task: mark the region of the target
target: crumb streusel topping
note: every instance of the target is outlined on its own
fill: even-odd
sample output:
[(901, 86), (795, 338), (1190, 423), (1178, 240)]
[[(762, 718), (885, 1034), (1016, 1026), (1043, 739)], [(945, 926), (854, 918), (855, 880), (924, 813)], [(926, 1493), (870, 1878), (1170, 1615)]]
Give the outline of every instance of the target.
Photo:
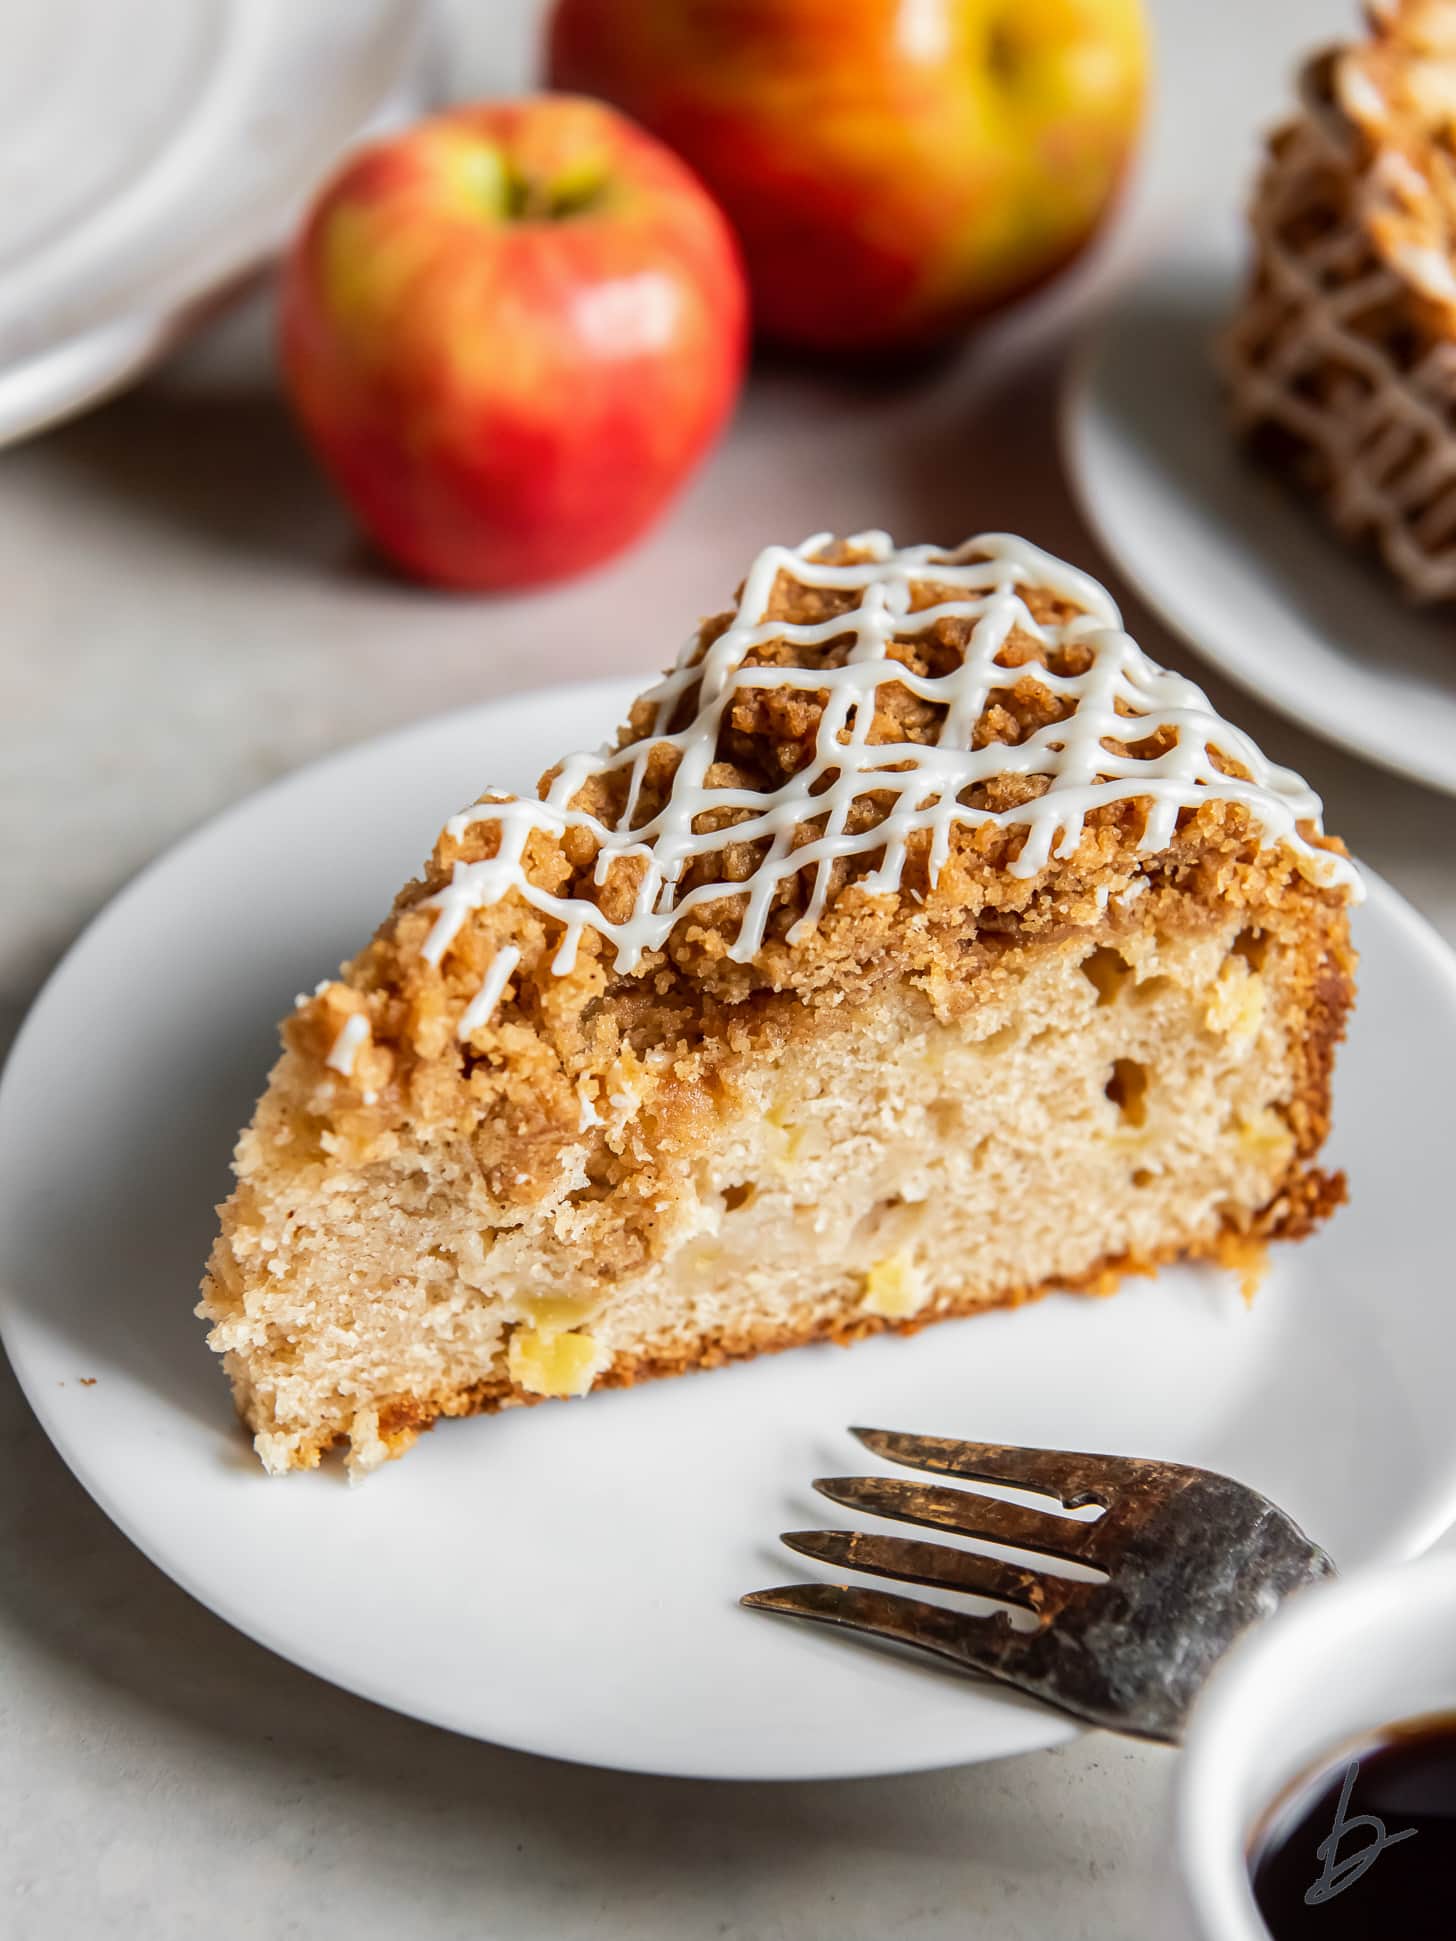
[[(1268, 843), (1287, 843), (1314, 881), (1353, 882), (1348, 861), (1300, 832), (1321, 814), (1315, 794), (1216, 714), (1194, 683), (1153, 663), (1124, 630), (1112, 598), (1093, 580), (1019, 538), (985, 534), (946, 554), (924, 546), (896, 550), (884, 533), (864, 533), (838, 545), (822, 534), (795, 548), (767, 547), (748, 574), (735, 613), (694, 636), (673, 671), (639, 702), (615, 746), (566, 759), (547, 780), (540, 800), (486, 797), (446, 825), (450, 877), (422, 902), (435, 915), (420, 955), (439, 967), (471, 913), (515, 895), (560, 928), (551, 971), (568, 976), (588, 929), (612, 946), (617, 973), (635, 973), (688, 917), (732, 902), (737, 920), (725, 957), (748, 964), (762, 951), (771, 920), (792, 892), (799, 906), (783, 937), (790, 948), (810, 938), (831, 899), (852, 877), (865, 897), (898, 895), (913, 849), (933, 894), (958, 832), (994, 827), (1008, 838), (1003, 868), (1024, 880), (1075, 854), (1090, 820), (1115, 805), (1140, 804), (1139, 851), (1166, 849), (1184, 814), (1211, 800), (1243, 808)], [(521, 957), (517, 946), (503, 942), (456, 1027), (466, 1042), (488, 1021)], [(537, 837), (570, 858), (573, 874), (564, 884), (532, 865)]]

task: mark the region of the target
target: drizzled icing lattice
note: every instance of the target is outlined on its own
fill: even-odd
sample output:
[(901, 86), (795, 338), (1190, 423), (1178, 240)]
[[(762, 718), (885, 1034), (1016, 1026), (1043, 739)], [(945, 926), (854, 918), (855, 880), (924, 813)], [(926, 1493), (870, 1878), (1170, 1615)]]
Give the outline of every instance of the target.
[[(451, 881), (426, 901), (437, 913), (422, 955), (438, 966), (470, 913), (515, 894), (563, 928), (551, 970), (569, 973), (587, 928), (614, 944), (618, 971), (633, 972), (693, 907), (735, 896), (743, 909), (729, 957), (746, 963), (760, 950), (777, 889), (789, 875), (811, 872), (809, 900), (787, 939), (798, 943), (823, 915), (837, 858), (878, 858), (858, 887), (871, 894), (897, 891), (912, 836), (928, 836), (931, 884), (948, 858), (953, 830), (991, 823), (1025, 832), (1009, 871), (1029, 878), (1075, 850), (1091, 810), (1135, 797), (1148, 803), (1141, 848), (1156, 852), (1172, 840), (1180, 812), (1210, 798), (1244, 805), (1268, 841), (1288, 843), (1312, 878), (1355, 886), (1348, 862), (1305, 841), (1295, 825), (1319, 818), (1320, 802), (1295, 774), (1268, 761), (1248, 737), (1219, 717), (1194, 683), (1153, 663), (1125, 632), (1111, 597), (1091, 578), (1011, 535), (981, 535), (949, 555), (924, 546), (896, 550), (883, 532), (851, 539), (852, 564), (825, 561), (828, 534), (759, 554), (730, 625), (701, 653), (696, 636), (644, 702), (653, 710), (650, 731), (625, 745), (567, 758), (541, 800), (483, 799), (446, 824), (456, 841), (479, 823), (495, 824), (498, 852), (485, 860), (456, 860)], [(824, 698), (809, 759), (776, 788), (714, 787), (708, 779), (733, 700), (752, 690), (793, 689)], [(1012, 743), (972, 744), (989, 699), (1018, 678), (997, 660), (1014, 628), (1031, 637), (1048, 657), (1078, 645), (1084, 671), (1063, 674), (1037, 662), (1024, 671), (1073, 711)], [(594, 881), (601, 886), (617, 863), (633, 859), (638, 879), (630, 915), (613, 921), (586, 895), (559, 895), (529, 879), (524, 854), (533, 832), (559, 836), (582, 829), (597, 847)], [(894, 683), (941, 712), (935, 741), (870, 740), (878, 691)], [(969, 623), (969, 638), (960, 662), (942, 676), (919, 675), (887, 651), (951, 619)], [(856, 596), (850, 609), (808, 624), (764, 617), (781, 574), (808, 588)], [(979, 784), (1006, 774), (1046, 778), (1045, 792), (1005, 810), (971, 806), (962, 798)], [(467, 1038), (488, 1018), (519, 958), (512, 945), (498, 953), (458, 1029)], [(745, 882), (715, 874), (678, 894), (685, 870), (744, 842), (757, 845), (761, 858)], [(775, 641), (804, 651), (848, 640), (841, 666), (753, 665), (748, 656)], [(609, 774), (626, 780), (625, 806), (614, 827), (573, 803), (587, 782)], [(634, 828), (653, 751), (667, 745), (676, 764), (664, 805)], [(1077, 609), (1065, 620), (1037, 621), (1025, 596), (1038, 589)], [(870, 828), (850, 825), (867, 796), (886, 808)], [(1108, 748), (1158, 737), (1168, 745), (1152, 756)], [(1214, 751), (1246, 772), (1248, 780), (1223, 772)], [(913, 606), (930, 589), (935, 604)]]
[(1406, 0), (1371, 14), (1371, 38), (1309, 62), (1300, 75), (1300, 115), (1274, 135), (1250, 213), (1255, 247), (1251, 288), (1224, 347), (1236, 421), (1245, 432), (1275, 430), (1292, 448), (1296, 467), (1322, 497), (1337, 528), (1351, 539), (1373, 539), (1390, 568), (1418, 600), (1456, 598), (1456, 280), (1450, 228), (1456, 173), (1429, 128), (1449, 124), (1456, 106), (1456, 61), (1450, 44), (1456, 13), (1447, 0)]

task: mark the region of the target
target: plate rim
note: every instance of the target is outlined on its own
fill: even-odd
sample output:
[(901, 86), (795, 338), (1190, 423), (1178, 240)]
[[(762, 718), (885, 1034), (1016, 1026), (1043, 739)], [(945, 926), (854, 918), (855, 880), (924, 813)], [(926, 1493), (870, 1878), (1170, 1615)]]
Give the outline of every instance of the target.
[[(291, 1664), (364, 1701), (487, 1744), (608, 1770), (682, 1779), (800, 1783), (944, 1770), (1068, 1743), (1090, 1728), (1052, 1711), (1028, 1708), (1016, 1743), (910, 1760), (872, 1755), (854, 1763), (815, 1764), (812, 1757), (771, 1771), (722, 1763), (708, 1770), (629, 1756), (600, 1758), (536, 1737), (484, 1731), (381, 1680), (370, 1682), (319, 1656), (310, 1642), (289, 1638), (265, 1615), (208, 1586), (186, 1550), (171, 1550), (152, 1535), (110, 1488), (104, 1469), (69, 1432), (62, 1413), (16, 1346), (24, 1315), (0, 1280), (0, 1338), (19, 1385), (54, 1452), (118, 1531), (185, 1593), (226, 1624)], [(331, 751), (227, 805), (179, 838), (133, 873), (85, 924), (31, 1001), (0, 1071), (0, 1150), (7, 1141), (8, 1104), (23, 1049), (48, 1023), (47, 1013), (71, 967), (122, 908), (144, 893), (153, 879), (224, 828), (248, 817), (262, 801), (287, 792), (305, 779), (314, 784), (337, 765), (378, 756), (402, 740), (460, 728), (474, 717), (490, 719), (498, 736), (500, 714), (539, 707), (542, 697), (579, 704), (601, 702), (592, 712), (601, 720), (640, 691), (642, 675), (619, 674), (523, 690), (422, 717)], [(1378, 872), (1362, 864), (1370, 902), (1397, 931), (1403, 947), (1418, 951), (1447, 988), (1456, 1014), (1456, 953), (1424, 915)], [(1431, 1495), (1431, 1502), (1392, 1545), (1373, 1545), (1377, 1567), (1424, 1553), (1456, 1520), (1456, 1448), (1453, 1444), (1451, 1474)]]
[[(1167, 249), (1142, 264), (1114, 293), (1088, 337), (1068, 356), (1059, 385), (1056, 406), (1056, 441), (1067, 481), (1077, 509), (1097, 543), (1137, 595), (1171, 632), (1219, 675), (1286, 720), (1364, 762), (1446, 794), (1456, 794), (1456, 756), (1444, 767), (1418, 751), (1413, 758), (1363, 739), (1341, 714), (1323, 707), (1318, 682), (1308, 688), (1259, 674), (1240, 659), (1230, 659), (1222, 641), (1161, 578), (1149, 577), (1141, 561), (1133, 558), (1105, 514), (1091, 456), (1098, 380), (1109, 359), (1116, 330), (1138, 293), (1168, 280), (1178, 266), (1219, 273), (1232, 295), (1236, 289), (1235, 264), (1223, 264), (1213, 255), (1195, 259)], [(1330, 547), (1349, 550), (1333, 531), (1329, 536)]]

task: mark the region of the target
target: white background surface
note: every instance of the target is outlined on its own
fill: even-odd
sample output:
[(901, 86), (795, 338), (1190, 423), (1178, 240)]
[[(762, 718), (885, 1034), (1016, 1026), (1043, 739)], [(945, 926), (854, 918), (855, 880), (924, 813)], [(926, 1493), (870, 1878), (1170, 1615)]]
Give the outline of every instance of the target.
[[(384, 1936), (766, 1941), (994, 1935), (1001, 1941), (1181, 1941), (1164, 1866), (1171, 1755), (1099, 1737), (1001, 1765), (883, 1782), (756, 1788), (626, 1779), (499, 1752), (387, 1715), (288, 1668), (202, 1612), (120, 1539), (62, 1470), (6, 1376), (0, 1406), (5, 1483), (0, 1513), (0, 1933), (19, 1937)], [(593, 579), (527, 600), (445, 600), (379, 575), (300, 456), (271, 382), (263, 318), (240, 317), (144, 391), (0, 461), (0, 910), (0, 1003), (10, 1027), (82, 921), (163, 845), (270, 776), (385, 725), (550, 678), (655, 668), (696, 614), (720, 604), (758, 544), (818, 528), (884, 524), (908, 540), (1008, 525), (1095, 568), (1100, 562), (1061, 482), (1053, 432), (1056, 366), (1092, 287), (1088, 280), (1002, 327), (916, 387), (856, 386), (781, 367), (760, 371), (729, 444), (654, 539)], [(1349, 21), (1343, 0), (1161, 1), (1162, 98), (1136, 214), (1142, 237), (1196, 225), (1198, 198), (1241, 194), (1253, 127), (1283, 100), (1289, 53)], [(1129, 622), (1155, 653), (1193, 669), (1222, 704), (1324, 792), (1333, 825), (1456, 940), (1456, 804), (1327, 749), (1212, 680), (1126, 597)], [(533, 8), (456, 0), (449, 71), (455, 93), (515, 87), (527, 76)], [(126, 1019), (97, 1017), (98, 1054)]]

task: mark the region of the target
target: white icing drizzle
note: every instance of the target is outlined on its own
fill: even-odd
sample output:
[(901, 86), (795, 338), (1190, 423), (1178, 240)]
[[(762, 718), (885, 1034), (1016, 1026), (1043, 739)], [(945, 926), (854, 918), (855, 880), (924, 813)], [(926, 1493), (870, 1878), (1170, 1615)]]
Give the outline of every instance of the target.
[(585, 1089), (589, 1081), (584, 1077), (578, 1080), (576, 1089), (579, 1107), (578, 1131), (583, 1131), (604, 1123), (600, 1114), (596, 1111), (593, 1099)]
[[(1319, 456), (1320, 488), (1336, 527), (1349, 538), (1373, 538), (1388, 565), (1418, 600), (1456, 598), (1456, 340), (1431, 339), (1413, 299), (1456, 310), (1456, 274), (1446, 249), (1408, 232), (1435, 208), (1435, 190), (1404, 153), (1386, 141), (1392, 112), (1356, 46), (1337, 56), (1330, 71), (1334, 99), (1322, 86), (1323, 62), (1308, 63), (1300, 78), (1301, 115), (1282, 132), (1266, 163), (1250, 214), (1257, 274), (1224, 349), (1236, 419), (1244, 430), (1273, 423)], [(1427, 346), (1412, 365), (1404, 361), (1398, 332), (1383, 336), (1360, 326), (1373, 315), (1389, 310), (1412, 325)], [(1334, 207), (1333, 181), (1346, 210), (1343, 221), (1300, 224), (1299, 217)]]
[[(654, 726), (637, 741), (567, 758), (541, 801), (492, 796), (455, 816), (445, 827), (456, 841), (481, 822), (496, 826), (498, 853), (485, 860), (455, 862), (451, 881), (426, 902), (438, 912), (422, 956), (439, 966), (469, 914), (514, 893), (563, 928), (551, 969), (567, 974), (588, 927), (615, 945), (617, 970), (632, 973), (693, 907), (732, 896), (743, 902), (731, 959), (747, 963), (761, 949), (776, 887), (792, 873), (813, 871), (807, 909), (788, 934), (790, 945), (810, 934), (825, 908), (836, 858), (877, 857), (860, 887), (871, 894), (897, 891), (912, 834), (928, 833), (931, 883), (947, 861), (953, 829), (993, 824), (1025, 831), (1010, 873), (1027, 879), (1075, 852), (1089, 811), (1134, 797), (1148, 804), (1141, 848), (1154, 853), (1172, 841), (1180, 812), (1211, 799), (1244, 804), (1268, 841), (1288, 844), (1311, 879), (1359, 889), (1350, 863), (1305, 841), (1295, 824), (1320, 818), (1320, 801), (1295, 774), (1270, 762), (1246, 735), (1219, 717), (1194, 683), (1153, 663), (1124, 631), (1112, 597), (1093, 579), (1013, 535), (983, 534), (949, 555), (925, 546), (896, 549), (886, 534), (870, 531), (851, 540), (864, 557), (848, 565), (823, 560), (828, 535), (762, 552), (749, 572), (734, 620), (698, 660), (696, 636), (649, 695)], [(812, 758), (775, 790), (712, 787), (707, 779), (733, 698), (745, 690), (787, 687), (825, 696)], [(1050, 650), (1079, 643), (1091, 656), (1085, 672), (1066, 676), (1034, 662), (1023, 671), (1075, 710), (1018, 744), (970, 745), (991, 695), (1022, 678), (996, 660), (1014, 627)], [(622, 858), (641, 865), (631, 913), (613, 922), (587, 897), (558, 896), (529, 879), (523, 858), (534, 831), (556, 836), (584, 829), (598, 847), (595, 878), (599, 886)], [(935, 742), (870, 742), (878, 688), (893, 682), (944, 711)], [(972, 623), (962, 661), (944, 676), (922, 676), (888, 656), (888, 648), (954, 618)], [(764, 617), (781, 573), (808, 587), (853, 593), (858, 604), (823, 621), (801, 625)], [(1050, 786), (1032, 801), (994, 813), (959, 800), (975, 784), (1004, 773), (1045, 776)], [(686, 866), (746, 841), (762, 845), (761, 860), (746, 881), (710, 880), (677, 894)], [(777, 640), (803, 649), (847, 637), (853, 644), (835, 668), (750, 665), (749, 652)], [(589, 777), (626, 771), (627, 803), (617, 829), (571, 804)], [(458, 1030), (467, 1039), (491, 1016), (520, 953), (508, 945), (498, 951)], [(677, 755), (669, 799), (652, 817), (631, 828), (652, 751), (665, 743)], [(1078, 610), (1057, 624), (1036, 621), (1023, 595), (1044, 588)], [(1132, 744), (1171, 728), (1173, 745), (1155, 758), (1113, 753), (1106, 740)], [(850, 810), (870, 792), (891, 807), (874, 828), (850, 832)], [(729, 828), (700, 829), (706, 813), (727, 808), (743, 816)], [(696, 710), (685, 726), (670, 728), (682, 698), (696, 688)], [(1220, 771), (1214, 750), (1246, 769), (1248, 781)], [(933, 587), (935, 603), (911, 610), (915, 593)]]
[(1400, 272), (1412, 286), (1433, 300), (1447, 304), (1456, 303), (1456, 275), (1447, 256), (1432, 245), (1420, 245), (1411, 240), (1397, 246), (1393, 259)]
[(499, 950), (492, 959), (480, 989), (462, 1015), (457, 1028), (459, 1039), (468, 1040), (492, 1015), (510, 977), (520, 961), (520, 951), (516, 946), (508, 945)]
[(347, 1077), (352, 1075), (358, 1051), (371, 1039), (369, 1020), (363, 1013), (355, 1012), (347, 1018), (337, 1034), (325, 1060), (327, 1066)]

